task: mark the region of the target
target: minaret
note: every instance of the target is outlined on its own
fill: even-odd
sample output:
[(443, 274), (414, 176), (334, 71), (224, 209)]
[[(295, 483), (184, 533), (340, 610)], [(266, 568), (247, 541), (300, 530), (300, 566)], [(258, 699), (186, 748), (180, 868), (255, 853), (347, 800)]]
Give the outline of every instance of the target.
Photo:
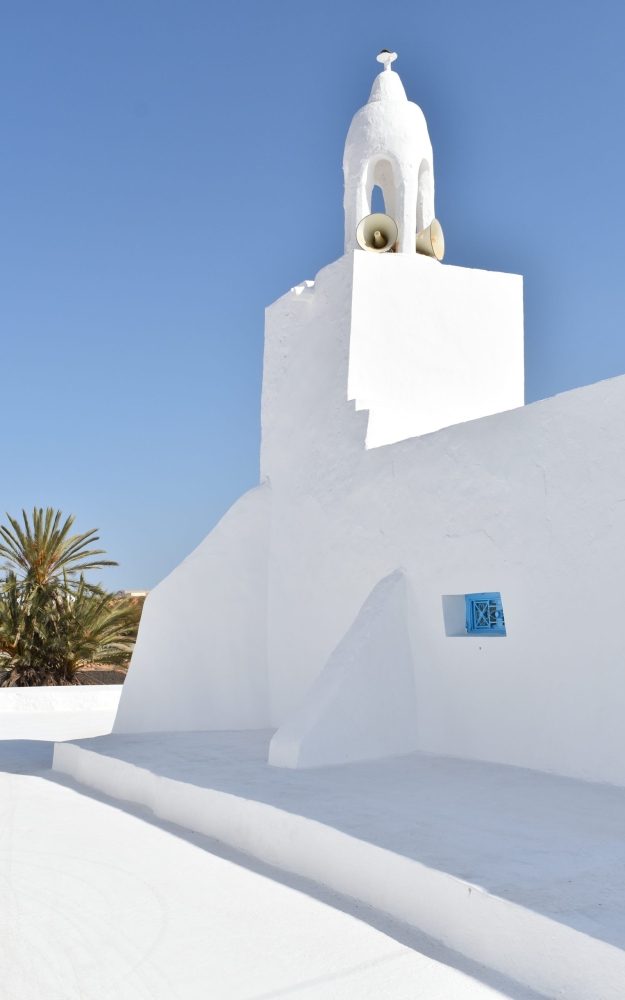
[[(394, 53), (380, 53), (384, 68), (374, 82), (369, 101), (354, 117), (345, 148), (346, 253), (285, 294), (266, 309), (262, 403), (261, 484), (238, 501), (203, 542), (148, 598), (115, 726), (117, 732), (279, 728), (303, 705), (306, 726), (312, 718), (325, 764), (347, 741), (351, 758), (409, 751), (405, 723), (416, 703), (404, 684), (410, 677), (411, 636), (425, 634), (424, 662), (438, 646), (422, 608), (434, 608), (429, 582), (446, 563), (450, 580), (479, 578), (457, 575), (478, 549), (473, 542), (492, 513), (490, 476), (502, 486), (508, 466), (500, 441), (516, 442), (504, 433), (460, 432), (452, 426), (523, 404), (523, 330), (522, 281), (519, 276), (449, 265), (415, 250), (415, 233), (433, 220), (432, 150), (423, 113), (407, 98), (398, 75), (391, 69)], [(386, 210), (399, 230), (397, 243), (367, 251), (356, 241), (356, 229), (369, 212), (373, 184), (383, 189)], [(370, 609), (344, 649), (355, 690), (332, 682), (307, 704), (308, 693), (363, 606)], [(393, 585), (392, 614), (385, 618), (384, 661), (366, 659), (373, 648), (366, 636), (380, 636), (367, 595), (384, 576)], [(302, 738), (290, 722), (274, 739), (272, 764), (299, 766)], [(409, 636), (401, 616), (410, 591), (389, 571), (404, 566), (423, 587)], [(440, 508), (454, 514), (438, 544), (428, 535)], [(471, 469), (457, 459), (466, 440), (484, 444)], [(478, 585), (486, 587), (496, 546), (489, 540)], [(370, 663), (383, 671), (370, 685)], [(485, 482), (488, 504), (480, 506), (480, 490)], [(454, 505), (445, 493), (457, 493)]]
[(399, 230), (398, 253), (415, 254), (415, 234), (429, 225), (434, 217), (434, 185), (432, 148), (424, 115), (419, 107), (408, 100), (400, 78), (391, 68), (397, 54), (383, 50), (376, 59), (384, 65), (384, 69), (375, 79), (368, 102), (353, 118), (346, 141), (343, 164), (345, 183), (344, 201), (345, 215), (345, 252), (356, 249), (356, 228), (361, 219), (371, 212), (371, 195), (375, 184), (383, 191), (386, 213), (396, 221)]
[[(384, 51), (376, 58), (385, 65), (374, 81), (367, 104), (354, 115), (346, 140), (344, 155), (345, 254), (321, 271), (315, 282), (304, 282), (268, 309), (263, 397), (263, 470), (270, 479), (276, 472), (268, 457), (284, 428), (293, 428), (298, 421), (278, 408), (274, 380), (282, 380), (288, 360), (301, 348), (306, 328), (306, 345), (318, 355), (294, 365), (289, 377), (303, 380), (292, 392), (313, 395), (312, 372), (325, 371), (324, 383), (339, 386), (346, 375), (346, 399), (366, 414), (366, 448), (378, 447), (523, 405), (524, 387), (522, 278), (516, 275), (451, 265), (433, 257), (415, 237), (434, 221), (433, 152), (424, 115), (416, 104), (408, 100), (399, 76), (392, 68), (396, 53)], [(371, 209), (372, 189), (377, 184), (382, 190), (394, 240), (379, 247), (362, 236)], [(338, 369), (336, 351), (346, 360), (346, 373)], [(320, 395), (319, 410), (327, 409), (330, 402)]]
[[(522, 405), (524, 393), (522, 281), (519, 276), (449, 265), (416, 251), (416, 235), (434, 221), (434, 181), (432, 148), (424, 115), (418, 106), (407, 99), (401, 80), (391, 67), (397, 55), (385, 50), (376, 58), (385, 65), (374, 81), (368, 103), (354, 115), (346, 141), (344, 157), (345, 250), (352, 262), (351, 323), (349, 342), (348, 398), (355, 401), (357, 410), (368, 410), (367, 447), (376, 447)], [(396, 245), (381, 248), (357, 241), (358, 226), (371, 212), (371, 194), (375, 183), (383, 190), (386, 214), (392, 218), (398, 234)]]

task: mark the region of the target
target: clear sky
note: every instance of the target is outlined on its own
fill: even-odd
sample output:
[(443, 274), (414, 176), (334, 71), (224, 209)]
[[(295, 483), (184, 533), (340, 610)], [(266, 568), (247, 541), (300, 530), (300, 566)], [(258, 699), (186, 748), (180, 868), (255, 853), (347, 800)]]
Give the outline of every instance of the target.
[(525, 277), (527, 401), (625, 372), (625, 140), (625, 6), (621, 0), (383, 0), (210, 2), (206, 0), (4, 0), (0, 12), (0, 326), (3, 419), (0, 511), (51, 505), (76, 514), (79, 528), (99, 527), (104, 546), (122, 565), (102, 578), (112, 588), (151, 588), (199, 542), (238, 496), (258, 481), (259, 414), (264, 306), (342, 254), (342, 150), (351, 117), (367, 100), (381, 47), (392, 49), (409, 98), (423, 107), (434, 148), (437, 215), (445, 227), (448, 263), (523, 273)]

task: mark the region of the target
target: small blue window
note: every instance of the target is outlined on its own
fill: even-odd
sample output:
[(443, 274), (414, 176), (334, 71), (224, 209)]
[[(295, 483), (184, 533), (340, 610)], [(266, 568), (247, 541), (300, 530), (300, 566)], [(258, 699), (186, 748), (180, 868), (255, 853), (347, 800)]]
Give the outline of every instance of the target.
[(500, 592), (495, 593), (482, 593), (465, 595), (466, 611), (466, 624), (467, 634), (482, 635), (506, 635), (505, 623)]

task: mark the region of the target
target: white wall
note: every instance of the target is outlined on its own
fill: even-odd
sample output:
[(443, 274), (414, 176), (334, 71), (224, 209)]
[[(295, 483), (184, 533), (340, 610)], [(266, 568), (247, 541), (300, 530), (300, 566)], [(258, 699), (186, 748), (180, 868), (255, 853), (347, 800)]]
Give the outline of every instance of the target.
[[(268, 312), (266, 358), (268, 394), (264, 398), (263, 470), (275, 486), (268, 601), (268, 660), (272, 725), (281, 725), (300, 705), (376, 583), (401, 565), (407, 570), (413, 600), (409, 615), (415, 659), (420, 747), (436, 752), (498, 761), (625, 784), (625, 726), (621, 723), (625, 696), (625, 649), (619, 624), (625, 592), (622, 554), (625, 550), (625, 377), (600, 383), (527, 406), (367, 451), (363, 418), (345, 398), (351, 318), (344, 303), (350, 280), (349, 256), (321, 272), (305, 306), (284, 297)], [(448, 637), (445, 632), (441, 597), (484, 591), (501, 591), (508, 633), (505, 638)]]
[[(347, 398), (359, 386), (376, 386), (378, 413), (391, 424), (397, 414), (396, 401), (404, 397), (409, 413), (403, 426), (395, 420), (394, 430), (401, 438), (410, 434), (410, 421), (423, 405), (417, 397), (410, 412), (410, 378), (427, 383), (420, 371), (424, 364), (410, 312), (421, 308), (413, 288), (433, 282), (428, 301), (450, 318), (454, 307), (445, 305), (451, 289), (441, 277), (449, 268), (419, 256), (377, 255), (356, 251), (323, 269), (305, 293), (290, 292), (267, 309), (262, 407), (261, 475), (271, 478), (273, 489), (272, 533), (268, 601), (268, 662), (272, 723), (279, 726), (301, 700), (378, 580), (404, 564), (402, 555), (388, 550), (377, 556), (382, 538), (378, 492), (386, 475), (392, 474), (392, 463), (387, 462), (379, 484), (367, 482), (372, 460), (364, 454), (372, 414), (357, 412)], [(496, 369), (503, 377), (509, 372), (509, 403), (517, 402), (522, 385), (522, 310), (519, 278), (451, 268), (465, 285), (482, 291), (487, 299), (481, 315), (488, 313), (489, 299), (504, 302), (504, 308), (492, 308), (493, 317), (508, 315), (509, 348), (500, 352), (505, 362)], [(470, 297), (463, 295), (456, 313), (456, 324), (467, 340), (480, 336), (461, 314)], [(331, 537), (338, 517), (338, 551), (352, 538), (359, 540), (345, 562), (331, 558), (336, 553)], [(391, 311), (390, 322), (376, 322), (380, 312), (374, 301), (380, 295)], [(438, 359), (440, 382), (444, 380), (443, 353)], [(455, 394), (446, 398), (456, 408)], [(310, 620), (321, 623), (310, 631)], [(482, 400), (486, 413), (490, 399)], [(456, 336), (449, 322), (446, 331)]]
[(524, 402), (524, 370), (522, 277), (515, 275), (445, 265), (423, 255), (378, 254), (356, 251), (353, 255), (352, 313), (349, 358), (348, 398), (356, 400), (356, 408), (369, 410), (366, 447), (375, 447), (438, 430), (443, 427), (521, 406)]
[(97, 711), (113, 710), (117, 708), (123, 685), (69, 685), (67, 686), (22, 687), (0, 688), (0, 713), (24, 712), (28, 713), (39, 712), (47, 713), (54, 712), (83, 712), (88, 710)]
[[(149, 597), (137, 647), (120, 706), (117, 729), (133, 730), (282, 726), (300, 706), (377, 582), (402, 566), (409, 582), (408, 622), (414, 654), (418, 745), (427, 751), (492, 760), (625, 785), (625, 649), (620, 621), (625, 601), (625, 437), (625, 377), (604, 382), (523, 407), (367, 450), (367, 415), (346, 398), (352, 364), (364, 371), (363, 345), (380, 358), (389, 332), (373, 324), (362, 334), (366, 281), (360, 282), (360, 261), (351, 253), (318, 273), (315, 284), (285, 294), (267, 312), (262, 412), (262, 476), (271, 480), (271, 518), (268, 486), (244, 496), (197, 551)], [(446, 636), (442, 596), (500, 590), (506, 619), (507, 637)], [(396, 372), (379, 373), (385, 407), (402, 388), (402, 341), (390, 338)], [(358, 256), (387, 268), (387, 258), (359, 252)], [(419, 356), (404, 339), (409, 364)], [(478, 271), (475, 288), (488, 288)], [(444, 264), (422, 274), (443, 274)], [(511, 278), (511, 302), (519, 293)]]
[(271, 501), (271, 487), (268, 482), (246, 493), (223, 518), (201, 545), (146, 598), (138, 639), (124, 687), (114, 732), (208, 729), (246, 729), (266, 726), (268, 718), (268, 700), (266, 658), (266, 620), (267, 570)]
[(414, 659), (407, 624), (407, 591), (405, 574), (399, 569), (379, 582), (365, 602), (356, 619), (331, 656), (302, 703), (272, 737), (269, 752), (269, 765), (294, 768), (314, 767), (409, 753), (418, 749), (417, 710), (414, 674)]
[[(351, 579), (351, 570), (340, 568), (322, 594), (319, 590), (319, 575), (326, 552), (325, 539), (318, 549), (295, 537), (304, 528), (306, 539), (324, 539), (327, 515), (319, 498), (326, 486), (337, 500), (350, 488), (353, 472), (358, 468), (365, 445), (367, 413), (355, 413), (354, 404), (346, 402), (351, 311), (352, 255), (347, 255), (317, 274), (314, 287), (299, 295), (292, 290), (267, 309), (262, 399), (261, 477), (272, 475), (272, 520), (267, 619), (268, 665), (271, 723), (279, 726), (303, 697), (352, 621), (377, 579), (360, 595), (350, 595), (350, 618), (345, 621), (343, 580)], [(291, 586), (294, 599), (284, 604), (283, 593)], [(318, 631), (307, 628), (311, 619), (319, 621)], [(307, 633), (306, 646), (300, 642), (304, 629)], [(295, 553), (299, 563), (293, 579)], [(354, 526), (345, 526), (349, 534)]]

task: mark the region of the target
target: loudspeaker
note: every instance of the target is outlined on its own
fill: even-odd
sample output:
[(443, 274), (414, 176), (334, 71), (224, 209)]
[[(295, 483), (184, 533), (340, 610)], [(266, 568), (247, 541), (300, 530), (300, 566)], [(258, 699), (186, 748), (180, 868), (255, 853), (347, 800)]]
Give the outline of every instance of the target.
[(445, 242), (442, 228), (438, 220), (433, 219), (432, 223), (427, 228), (416, 234), (416, 252), (433, 257), (440, 261), (443, 259), (445, 251)]
[(390, 216), (382, 213), (375, 213), (367, 216), (359, 223), (356, 233), (357, 242), (362, 249), (380, 253), (388, 252), (392, 249), (398, 238), (398, 229), (396, 224)]

